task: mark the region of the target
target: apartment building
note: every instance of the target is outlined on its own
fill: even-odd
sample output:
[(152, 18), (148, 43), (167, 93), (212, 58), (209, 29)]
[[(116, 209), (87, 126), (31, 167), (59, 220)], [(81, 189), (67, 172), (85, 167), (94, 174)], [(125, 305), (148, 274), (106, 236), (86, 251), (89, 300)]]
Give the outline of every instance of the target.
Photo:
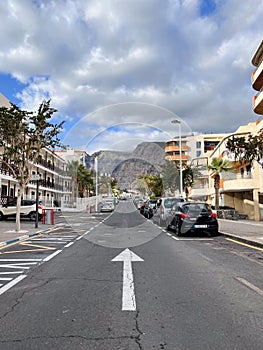
[[(263, 171), (259, 163), (255, 161), (252, 164), (243, 162), (235, 161), (234, 155), (229, 152), (226, 147), (227, 140), (233, 135), (238, 137), (258, 134), (263, 128), (263, 121), (255, 121), (239, 127), (236, 132), (226, 137), (222, 140), (211, 154), (208, 160), (209, 164), (213, 158), (218, 158), (230, 160), (234, 167), (233, 171), (227, 172), (221, 174), (220, 193), (220, 205), (232, 207), (236, 209), (239, 213), (247, 215), (249, 219), (256, 220), (256, 221), (263, 220)], [(209, 180), (209, 188), (208, 201), (214, 204), (214, 195), (213, 180), (210, 175)]]
[[(189, 198), (193, 199), (204, 200), (208, 199), (209, 191), (209, 175), (207, 170), (208, 158), (209, 156), (220, 142), (227, 134), (192, 134), (192, 135), (181, 136), (181, 150), (182, 160), (183, 164), (187, 164), (193, 169), (194, 181), (193, 187), (194, 188), (190, 189), (190, 194)], [(166, 160), (176, 161), (180, 161), (180, 145), (179, 138), (175, 138), (168, 141), (167, 140), (165, 150), (166, 156)]]
[(258, 91), (258, 92), (253, 98), (252, 104), (254, 112), (257, 114), (263, 114), (263, 40), (262, 40), (254, 55), (252, 59), (252, 63), (256, 68), (256, 69), (252, 71), (252, 86), (254, 90)]
[[(70, 203), (72, 194), (71, 187), (71, 178), (67, 171), (67, 162), (59, 156), (49, 149), (43, 148), (41, 151), (37, 164), (34, 164), (33, 175), (37, 174), (40, 176), (39, 185), (39, 198), (45, 205), (50, 206), (56, 204), (60, 205), (63, 200), (63, 204)], [(8, 200), (17, 196), (18, 185), (8, 167), (1, 159), (1, 153), (0, 156), (0, 204), (5, 204)], [(36, 191), (37, 185), (35, 181), (31, 181), (27, 187), (24, 196), (25, 199), (36, 199)], [(9, 101), (0, 93), (0, 106), (10, 107)]]
[(81, 164), (83, 164), (88, 169), (90, 157), (85, 150), (77, 150), (73, 148), (69, 148), (67, 149), (59, 150), (55, 150), (55, 153), (67, 162), (77, 161)]

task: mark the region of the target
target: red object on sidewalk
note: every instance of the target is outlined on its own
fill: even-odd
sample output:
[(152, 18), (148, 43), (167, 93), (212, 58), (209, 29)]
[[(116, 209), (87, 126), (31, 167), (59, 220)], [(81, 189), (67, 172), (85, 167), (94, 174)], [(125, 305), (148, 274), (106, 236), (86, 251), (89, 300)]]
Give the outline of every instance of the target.
[(54, 209), (50, 208), (46, 209), (48, 208), (43, 208), (42, 211), (42, 224), (47, 224), (54, 225)]

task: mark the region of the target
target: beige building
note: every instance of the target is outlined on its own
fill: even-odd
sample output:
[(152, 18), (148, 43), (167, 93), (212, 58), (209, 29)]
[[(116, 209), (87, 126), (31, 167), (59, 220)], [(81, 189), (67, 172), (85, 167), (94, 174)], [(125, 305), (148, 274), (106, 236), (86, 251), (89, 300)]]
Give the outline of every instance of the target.
[[(230, 135), (223, 139), (211, 154), (208, 160), (209, 164), (213, 158), (227, 159), (232, 162), (234, 169), (233, 171), (224, 173), (221, 174), (220, 195), (220, 205), (225, 206), (233, 207), (241, 214), (245, 214), (250, 219), (257, 220), (255, 221), (263, 220), (263, 171), (260, 165), (255, 161), (251, 164), (247, 162), (247, 163), (235, 161), (234, 155), (229, 152), (226, 147), (227, 140), (233, 135), (238, 137), (258, 134), (263, 129), (263, 122), (255, 121), (257, 122), (252, 122), (244, 126), (240, 126), (235, 133)], [(210, 175), (209, 180), (209, 192), (208, 201), (214, 204), (214, 195), (213, 180)]]
[[(194, 182), (193, 187), (190, 191), (190, 195), (189, 198), (194, 199), (203, 200), (207, 200), (209, 193), (209, 175), (207, 170), (208, 158), (209, 156), (220, 142), (227, 134), (191, 134), (193, 135), (182, 136), (181, 139), (182, 158), (182, 162), (190, 166), (194, 171)], [(166, 142), (165, 152), (166, 154), (166, 160), (179, 161), (180, 159), (180, 145), (179, 138), (175, 138)]]

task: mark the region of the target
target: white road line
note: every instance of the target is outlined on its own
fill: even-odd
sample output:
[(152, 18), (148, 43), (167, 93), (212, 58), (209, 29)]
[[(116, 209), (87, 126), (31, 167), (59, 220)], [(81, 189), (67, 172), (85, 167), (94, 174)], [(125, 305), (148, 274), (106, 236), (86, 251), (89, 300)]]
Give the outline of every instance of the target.
[(3, 281), (9, 281), (13, 279), (13, 278), (8, 277), (10, 278), (6, 277), (0, 277), (0, 280)]
[(4, 275), (15, 274), (20, 274), (24, 272), (22, 271), (11, 271), (13, 272), (10, 271), (8, 272), (0, 272), (0, 275)]
[(67, 248), (74, 244), (74, 242), (71, 242), (66, 245), (65, 244), (65, 248)]
[(0, 259), (0, 264), (1, 262), (1, 261), (10, 262), (31, 262), (42, 261), (42, 259)]
[(9, 289), (18, 283), (26, 277), (28, 276), (25, 275), (21, 275), (14, 279), (10, 282), (5, 285), (1, 288), (0, 289), (0, 295), (1, 295)]
[(210, 258), (206, 256), (201, 253), (199, 253), (200, 256), (206, 260), (210, 262), (212, 262), (214, 261)]
[(211, 238), (180, 238), (180, 241), (213, 241), (213, 239)]
[(171, 236), (173, 235), (167, 232), (166, 234), (169, 236)]
[(57, 255), (62, 252), (62, 250), (58, 250), (56, 251), (44, 259), (42, 260), (46, 262), (50, 260)]
[(174, 236), (170, 237), (175, 240), (179, 240), (180, 239)]
[(80, 236), (76, 238), (77, 241), (83, 238), (85, 236), (83, 235)]
[(245, 279), (244, 279), (240, 277), (235, 278), (240, 282), (246, 286), (260, 295), (263, 296), (263, 290), (262, 290)]
[(23, 263), (19, 262), (21, 263), (5, 264), (1, 264), (0, 267), (1, 268), (19, 269), (27, 269), (31, 268), (28, 266), (24, 266), (27, 265), (33, 265), (37, 264), (37, 262), (33, 262)]

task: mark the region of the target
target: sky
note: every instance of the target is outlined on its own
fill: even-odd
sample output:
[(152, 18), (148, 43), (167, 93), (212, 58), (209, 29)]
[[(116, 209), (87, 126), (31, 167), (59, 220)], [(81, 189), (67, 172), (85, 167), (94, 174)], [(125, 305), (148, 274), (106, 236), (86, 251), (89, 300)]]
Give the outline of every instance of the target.
[(175, 119), (181, 121), (181, 133), (232, 133), (239, 127), (259, 118), (252, 110), (252, 97), (255, 93), (251, 87), (252, 57), (263, 37), (262, 26), (263, 1), (217, 0), (44, 0), (2, 0), (0, 6), (0, 92), (23, 110), (35, 111), (44, 99), (51, 99), (51, 105), (59, 111), (54, 115), (53, 122), (65, 121), (61, 139), (67, 146), (85, 149), (90, 153), (102, 149), (126, 150), (143, 141), (166, 141), (179, 133), (178, 125), (170, 123)]

